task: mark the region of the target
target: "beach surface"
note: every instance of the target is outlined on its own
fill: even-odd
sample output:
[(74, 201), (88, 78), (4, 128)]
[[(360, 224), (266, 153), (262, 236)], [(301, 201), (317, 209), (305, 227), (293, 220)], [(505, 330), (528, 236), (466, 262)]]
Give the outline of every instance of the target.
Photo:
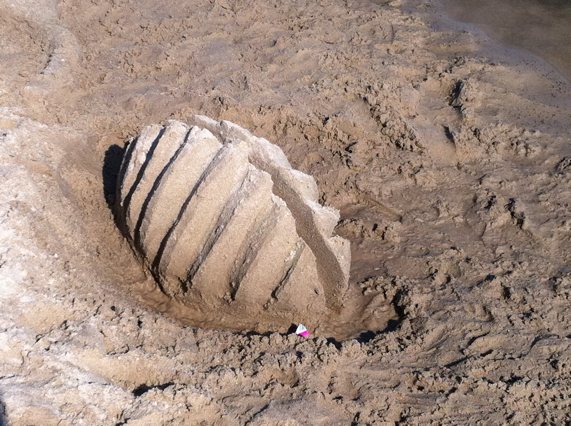
[(568, 81), (571, 81), (571, 3), (566, 0), (507, 0), (500, 3), (489, 0), (442, 0), (440, 4), (442, 6), (441, 11), (458, 22), (470, 25), (472, 30), (480, 29), (490, 36), (504, 45), (521, 50), (523, 54), (518, 55), (520, 60), (526, 60), (524, 52), (529, 52), (544, 60), (553, 67), (555, 71)]
[[(480, 33), (435, 26), (425, 14), (404, 12), (400, 1), (296, 1), (200, 0), (192, 2), (136, 0), (0, 0), (0, 421), (10, 425), (289, 424), (564, 424), (571, 421), (571, 95), (570, 83), (536, 61), (486, 53)], [(342, 212), (335, 232), (351, 241), (352, 260), (347, 303), (334, 328), (305, 337), (264, 329), (215, 330), (195, 318), (159, 291), (117, 228), (112, 212), (117, 174), (126, 141), (148, 124), (174, 119), (186, 122), (195, 114), (229, 120), (280, 146), (293, 166), (317, 179), (320, 202)]]

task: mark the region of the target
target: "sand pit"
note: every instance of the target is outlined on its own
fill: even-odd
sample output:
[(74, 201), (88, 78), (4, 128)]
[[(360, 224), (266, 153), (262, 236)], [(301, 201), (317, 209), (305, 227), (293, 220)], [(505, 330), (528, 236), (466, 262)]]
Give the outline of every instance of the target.
[[(530, 62), (490, 60), (482, 50), (480, 40), (468, 32), (432, 31), (420, 17), (403, 13), (398, 2), (340, 1), (305, 2), (251, 1), (39, 1), (0, 1), (0, 164), (0, 302), (0, 415), (9, 425), (136, 424), (566, 424), (571, 406), (571, 286), (570, 93), (568, 84)], [(113, 213), (125, 141), (137, 137), (147, 125), (175, 120), (190, 125), (196, 113), (231, 122), (279, 146), (294, 169), (316, 179), (318, 205), (341, 212), (339, 223), (322, 236), (337, 235), (351, 243), (351, 265), (342, 309), (306, 338), (247, 322), (219, 329), (206, 316), (194, 317), (183, 299), (164, 295), (116, 225)], [(296, 223), (296, 234), (306, 241)]]

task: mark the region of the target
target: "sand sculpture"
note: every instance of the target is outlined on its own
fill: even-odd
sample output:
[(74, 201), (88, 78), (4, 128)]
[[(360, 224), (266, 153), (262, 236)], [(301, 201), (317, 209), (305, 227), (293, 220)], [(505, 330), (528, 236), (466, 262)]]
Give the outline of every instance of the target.
[(136, 253), (140, 256), (164, 293), (181, 302), (195, 313), (202, 314), (219, 326), (257, 326), (262, 320), (268, 329), (283, 330), (298, 321), (316, 328), (322, 319), (339, 310), (348, 281), (350, 258), (349, 241), (332, 235), (339, 218), (338, 210), (318, 204), (318, 187), (312, 177), (293, 169), (280, 148), (228, 121), (220, 122), (197, 115), (190, 126), (177, 121), (147, 127), (128, 145), (119, 175), (118, 194), (118, 213), (122, 227)]

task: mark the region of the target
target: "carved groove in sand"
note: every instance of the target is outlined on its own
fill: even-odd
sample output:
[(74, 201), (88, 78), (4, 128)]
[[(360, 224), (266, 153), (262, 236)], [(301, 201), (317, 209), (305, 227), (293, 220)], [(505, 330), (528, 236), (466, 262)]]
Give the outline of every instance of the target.
[(304, 322), (315, 328), (329, 314), (338, 310), (347, 286), (350, 261), (349, 242), (332, 234), (339, 217), (337, 210), (319, 205), (317, 187), (313, 178), (292, 168), (280, 148), (230, 122), (220, 122), (198, 115), (191, 126), (171, 120), (165, 126), (153, 125), (146, 127), (128, 147), (120, 171), (118, 193), (120, 219), (133, 248), (142, 258), (164, 292), (189, 306), (193, 319), (202, 319), (213, 325), (236, 328), (248, 327), (284, 330), (293, 322)]

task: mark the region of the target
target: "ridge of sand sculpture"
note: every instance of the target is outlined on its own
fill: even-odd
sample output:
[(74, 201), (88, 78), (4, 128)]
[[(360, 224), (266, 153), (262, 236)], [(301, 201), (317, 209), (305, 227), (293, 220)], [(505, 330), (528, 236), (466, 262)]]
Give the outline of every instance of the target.
[(324, 317), (339, 310), (348, 281), (350, 258), (349, 241), (332, 234), (339, 218), (338, 210), (318, 204), (318, 187), (312, 177), (292, 168), (282, 150), (269, 142), (230, 122), (219, 122), (203, 116), (196, 116), (191, 126), (178, 121), (169, 121), (164, 125), (148, 125), (127, 148), (119, 175), (118, 194), (118, 209), (121, 225), (133, 248), (143, 260), (163, 291), (192, 309), (197, 314), (201, 313), (217, 326), (259, 326), (262, 320), (268, 329), (284, 330), (294, 322), (303, 322), (316, 328)]

